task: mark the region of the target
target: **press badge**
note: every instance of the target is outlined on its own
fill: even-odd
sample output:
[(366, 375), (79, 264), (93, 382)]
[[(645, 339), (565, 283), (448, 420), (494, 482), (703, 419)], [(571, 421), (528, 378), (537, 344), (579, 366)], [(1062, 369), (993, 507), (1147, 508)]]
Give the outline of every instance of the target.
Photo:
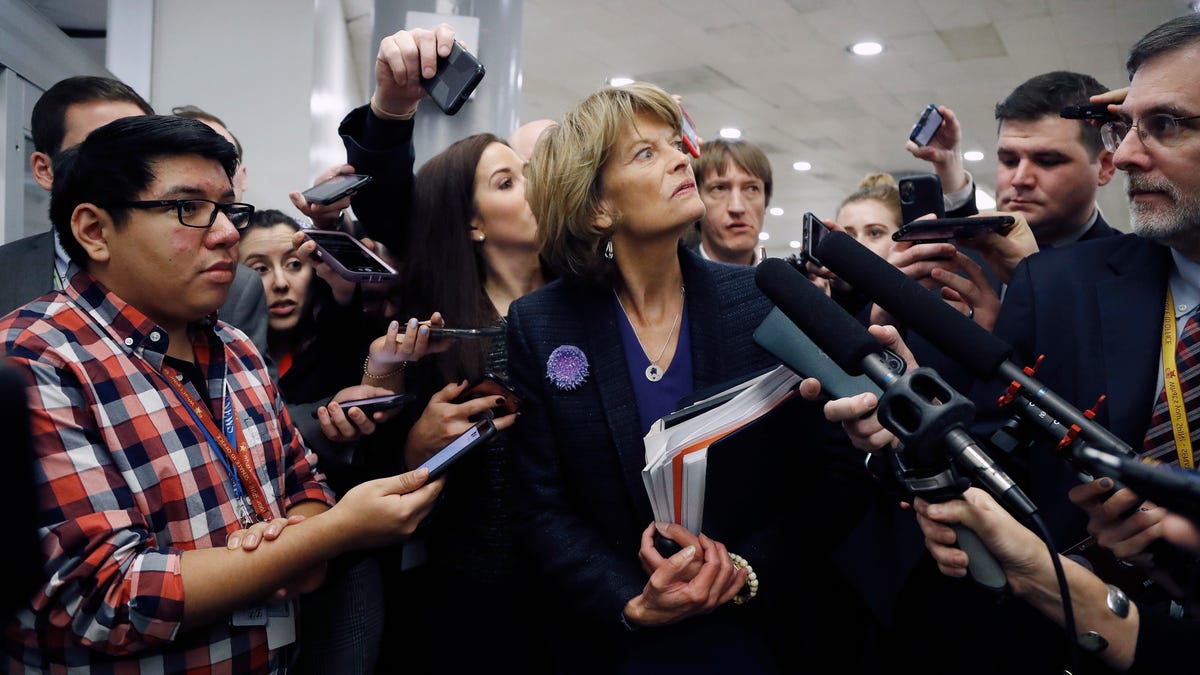
[(235, 627), (253, 627), (266, 626), (268, 645), (269, 649), (278, 649), (296, 641), (295, 612), (291, 601), (283, 602), (252, 606), (235, 611), (231, 617), (230, 624)]

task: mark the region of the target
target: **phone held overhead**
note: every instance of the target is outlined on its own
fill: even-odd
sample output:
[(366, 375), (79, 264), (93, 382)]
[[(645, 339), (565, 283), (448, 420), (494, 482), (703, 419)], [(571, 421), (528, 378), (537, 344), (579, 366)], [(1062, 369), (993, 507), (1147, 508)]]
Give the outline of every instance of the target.
[(909, 138), (919, 146), (926, 146), (937, 132), (944, 120), (943, 115), (937, 110), (937, 105), (931, 103), (924, 110), (911, 131)]
[(372, 176), (357, 174), (340, 174), (311, 187), (301, 193), (307, 202), (325, 205), (330, 205), (346, 197), (351, 196), (372, 180)]
[(338, 231), (309, 228), (304, 230), (305, 236), (316, 243), (315, 257), (321, 261), (326, 263), (345, 279), (359, 283), (379, 282), (394, 279), (398, 276), (397, 271), (358, 240), (350, 234)]
[(1117, 121), (1119, 117), (1109, 111), (1107, 103), (1098, 103), (1096, 104), (1074, 105), (1063, 108), (1060, 113), (1060, 117), (1068, 119), (1093, 120), (1100, 122)]
[(699, 158), (701, 143), (696, 127), (693, 121), (686, 111), (681, 106), (680, 110), (682, 118), (682, 141), (686, 151), (694, 157)]
[(470, 96), (486, 74), (485, 68), (474, 55), (464, 49), (456, 40), (448, 57), (438, 57), (436, 73), (430, 78), (421, 78), (421, 84), (435, 104), (447, 115), (455, 115)]

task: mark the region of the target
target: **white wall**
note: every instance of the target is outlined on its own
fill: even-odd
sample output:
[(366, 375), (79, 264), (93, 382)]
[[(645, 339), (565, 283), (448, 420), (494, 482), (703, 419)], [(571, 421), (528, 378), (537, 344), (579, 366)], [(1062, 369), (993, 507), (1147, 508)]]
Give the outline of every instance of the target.
[(168, 114), (174, 105), (195, 104), (222, 119), (244, 147), (244, 160), (248, 170), (248, 188), (244, 200), (262, 209), (275, 208), (296, 214), (286, 194), (311, 185), (309, 153), (312, 142), (310, 100), (313, 87), (314, 2), (291, 0), (165, 0), (154, 3), (154, 40), (150, 102), (158, 113)]

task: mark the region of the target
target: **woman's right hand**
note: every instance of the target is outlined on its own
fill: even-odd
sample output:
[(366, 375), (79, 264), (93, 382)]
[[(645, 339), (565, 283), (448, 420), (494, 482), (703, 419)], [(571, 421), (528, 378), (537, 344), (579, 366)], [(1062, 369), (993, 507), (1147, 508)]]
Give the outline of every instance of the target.
[[(432, 396), (419, 418), (409, 431), (405, 446), (405, 466), (418, 466), (458, 437), (476, 423), (471, 419), (484, 415), (495, 406), (502, 403), (502, 397), (485, 396), (459, 403), (454, 402), (469, 388), (468, 380), (457, 383), (450, 383)], [(497, 430), (507, 429), (515, 422), (516, 413), (493, 418), (493, 422)]]
[(664, 534), (684, 547), (682, 551), (664, 559), (654, 547), (653, 538), (658, 528), (653, 522), (643, 533), (639, 555), (644, 569), (653, 570), (641, 594), (629, 600), (624, 609), (626, 619), (633, 624), (646, 627), (668, 625), (693, 616), (709, 613), (732, 600), (746, 583), (748, 572), (744, 569), (734, 570), (732, 559), (724, 545), (701, 534), (697, 537), (678, 525), (671, 523)]

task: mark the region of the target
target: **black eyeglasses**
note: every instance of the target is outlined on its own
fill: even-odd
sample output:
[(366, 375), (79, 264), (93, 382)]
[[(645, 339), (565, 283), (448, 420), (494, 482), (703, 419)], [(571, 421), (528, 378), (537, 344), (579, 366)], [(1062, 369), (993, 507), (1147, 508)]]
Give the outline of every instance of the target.
[(1145, 116), (1135, 124), (1123, 120), (1107, 122), (1101, 126), (1101, 136), (1105, 149), (1115, 153), (1121, 142), (1132, 129), (1137, 129), (1140, 140), (1144, 142), (1149, 138), (1153, 138), (1156, 143), (1164, 147), (1173, 147), (1179, 144), (1182, 130), (1186, 126), (1179, 123), (1191, 120), (1200, 119), (1200, 115), (1185, 117), (1178, 117), (1163, 113)]
[(218, 212), (223, 212), (235, 228), (240, 231), (246, 228), (255, 209), (253, 205), (245, 203), (223, 203), (205, 199), (176, 199), (174, 200), (155, 200), (116, 202), (108, 205), (115, 207), (149, 209), (174, 207), (177, 213), (179, 222), (186, 227), (199, 228), (209, 228), (214, 224)]

